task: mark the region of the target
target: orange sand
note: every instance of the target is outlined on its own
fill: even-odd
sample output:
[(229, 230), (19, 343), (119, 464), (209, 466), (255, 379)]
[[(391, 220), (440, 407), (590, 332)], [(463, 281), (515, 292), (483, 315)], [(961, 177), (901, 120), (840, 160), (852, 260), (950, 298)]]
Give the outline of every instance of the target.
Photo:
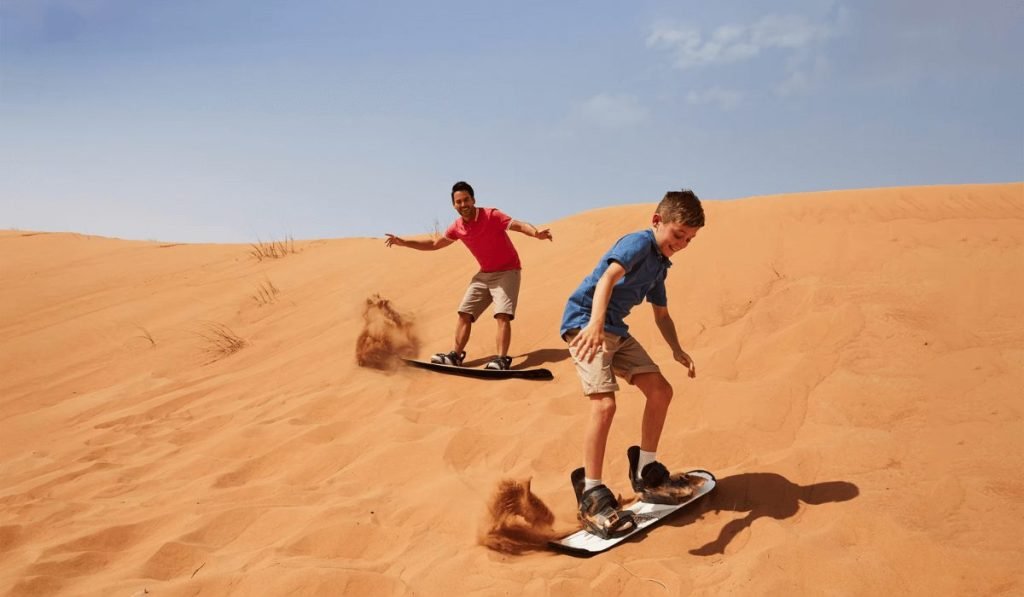
[[(980, 595), (1024, 593), (1024, 404), (1024, 183), (846, 191), (705, 202), (709, 225), (676, 260), (668, 281), (671, 310), (699, 375), (691, 381), (671, 360), (644, 306), (632, 315), (632, 330), (665, 369), (677, 392), (659, 453), (671, 468), (700, 467), (717, 472), (721, 485), (706, 501), (642, 538), (587, 561), (541, 551), (511, 556), (477, 544), (491, 497), (502, 479), (527, 479), (563, 528), (573, 524), (574, 502), (567, 475), (579, 462), (586, 406), (557, 329), (565, 298), (618, 235), (645, 227), (654, 204), (608, 207), (551, 223), (553, 244), (514, 235), (526, 268), (513, 338), (514, 365), (550, 367), (556, 380), (487, 382), (406, 369), (389, 372), (356, 366), (355, 352), (367, 299), (378, 293), (409, 321), (408, 346), (420, 342), (420, 356), (449, 347), (457, 304), (475, 264), (462, 246), (431, 253), (385, 247), (382, 238), (298, 241), (295, 254), (258, 262), (244, 245), (174, 245), (59, 234), (0, 231), (0, 595), (464, 595), (675, 595)], [(609, 444), (606, 479), (617, 493), (627, 491), (625, 448), (637, 440), (642, 399), (633, 388), (624, 389)], [(493, 323), (480, 321), (467, 350), (477, 365), (493, 351)], [(232, 332), (245, 343), (233, 354), (218, 354), (214, 330)], [(268, 281), (279, 291), (264, 305), (255, 299)]]

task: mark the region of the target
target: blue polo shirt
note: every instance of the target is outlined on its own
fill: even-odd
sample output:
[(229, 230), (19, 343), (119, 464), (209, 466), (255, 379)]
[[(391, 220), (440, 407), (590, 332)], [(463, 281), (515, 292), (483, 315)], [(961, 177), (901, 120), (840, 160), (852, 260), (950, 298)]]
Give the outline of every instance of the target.
[(668, 306), (664, 280), (672, 262), (662, 254), (656, 243), (653, 231), (649, 229), (643, 231), (632, 233), (620, 238), (602, 258), (594, 270), (571, 295), (564, 310), (561, 326), (560, 335), (564, 336), (569, 330), (585, 327), (590, 320), (593, 306), (593, 299), (597, 283), (613, 261), (622, 265), (627, 272), (613, 288), (605, 319), (605, 332), (628, 338), (628, 327), (624, 320), (633, 307), (645, 300), (657, 306)]

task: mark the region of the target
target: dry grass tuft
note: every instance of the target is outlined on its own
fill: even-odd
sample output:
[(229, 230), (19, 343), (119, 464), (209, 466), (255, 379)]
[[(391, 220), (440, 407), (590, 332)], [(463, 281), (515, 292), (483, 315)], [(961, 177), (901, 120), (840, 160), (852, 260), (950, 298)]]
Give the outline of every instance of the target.
[(266, 242), (259, 240), (251, 245), (250, 255), (254, 256), (259, 261), (266, 259), (278, 259), (297, 252), (294, 245), (294, 240), (291, 236), (287, 236), (283, 241), (272, 241)]
[(142, 333), (136, 337), (145, 339), (149, 342), (151, 346), (155, 346), (155, 341), (150, 332), (145, 328), (141, 326), (135, 325)]
[(207, 342), (207, 352), (210, 357), (207, 363), (213, 362), (228, 356), (240, 350), (246, 346), (246, 341), (233, 332), (230, 328), (225, 325), (214, 322), (205, 322), (203, 326), (203, 330), (197, 333)]
[(252, 297), (259, 306), (270, 304), (276, 301), (276, 297), (280, 290), (267, 278), (264, 282), (260, 283)]

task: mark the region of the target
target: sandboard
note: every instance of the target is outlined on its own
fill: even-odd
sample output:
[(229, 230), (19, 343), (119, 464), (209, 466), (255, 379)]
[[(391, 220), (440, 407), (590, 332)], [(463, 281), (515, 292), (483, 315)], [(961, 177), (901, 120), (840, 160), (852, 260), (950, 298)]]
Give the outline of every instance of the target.
[(548, 542), (548, 546), (553, 550), (575, 556), (588, 557), (603, 552), (632, 537), (646, 532), (686, 506), (706, 495), (714, 489), (716, 482), (714, 475), (705, 470), (693, 470), (686, 474), (704, 477), (707, 481), (693, 493), (688, 501), (678, 505), (653, 504), (640, 501), (635, 502), (625, 509), (633, 512), (638, 524), (635, 530), (623, 536), (610, 539), (604, 539), (585, 530), (580, 530), (560, 539)]
[(449, 365), (407, 359), (403, 359), (405, 363), (411, 366), (444, 373), (482, 379), (513, 379), (550, 380), (554, 378), (550, 370), (541, 368), (531, 369), (522, 369), (496, 370), (480, 368), (460, 367)]

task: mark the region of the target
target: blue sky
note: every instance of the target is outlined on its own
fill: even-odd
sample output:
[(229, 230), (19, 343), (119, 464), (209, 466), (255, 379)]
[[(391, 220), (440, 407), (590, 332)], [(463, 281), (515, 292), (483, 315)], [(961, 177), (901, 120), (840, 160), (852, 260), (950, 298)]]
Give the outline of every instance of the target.
[(1024, 181), (1024, 5), (1018, 0), (781, 0), (776, 2), (636, 1), (407, 1), (131, 0), (3, 0), (0, 4), (0, 228), (71, 231), (127, 238), (193, 242), (245, 242), (290, 236), (297, 239), (425, 233), (454, 219), (448, 190), (457, 179), (473, 183), (479, 205), (496, 205), (516, 218), (539, 224), (604, 205), (656, 201), (669, 189), (692, 187), (703, 199), (863, 187)]

